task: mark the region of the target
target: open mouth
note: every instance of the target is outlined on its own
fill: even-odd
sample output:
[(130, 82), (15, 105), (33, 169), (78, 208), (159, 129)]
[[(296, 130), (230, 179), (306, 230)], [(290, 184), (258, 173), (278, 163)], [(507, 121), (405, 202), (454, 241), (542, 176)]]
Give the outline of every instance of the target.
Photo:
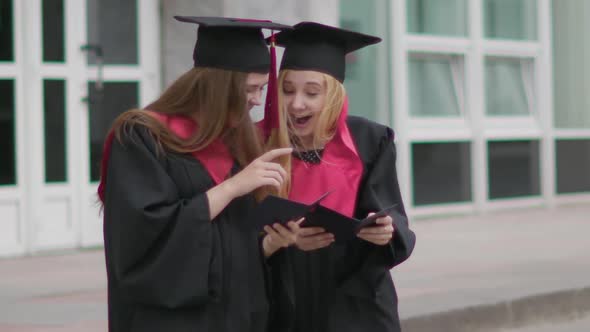
[(291, 116), (291, 119), (293, 123), (296, 127), (305, 127), (312, 117), (312, 115), (307, 115), (309, 116), (301, 116), (299, 117)]

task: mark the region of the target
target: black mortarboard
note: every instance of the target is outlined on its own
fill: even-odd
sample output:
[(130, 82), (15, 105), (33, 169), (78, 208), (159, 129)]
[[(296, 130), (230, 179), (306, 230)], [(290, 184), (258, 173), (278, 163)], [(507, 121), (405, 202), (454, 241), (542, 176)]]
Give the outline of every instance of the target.
[(346, 54), (372, 44), (380, 42), (381, 38), (360, 33), (313, 22), (302, 22), (295, 25), (293, 30), (283, 31), (275, 35), (277, 44), (285, 47), (280, 69), (311, 70), (322, 72), (332, 76), (343, 83), (345, 76), (345, 58)]
[(198, 24), (197, 40), (193, 52), (194, 67), (209, 67), (246, 72), (269, 73), (271, 62), (268, 49), (261, 29), (268, 29), (281, 31), (292, 27), (264, 20), (257, 20), (217, 17), (174, 16), (175, 19), (182, 22)]

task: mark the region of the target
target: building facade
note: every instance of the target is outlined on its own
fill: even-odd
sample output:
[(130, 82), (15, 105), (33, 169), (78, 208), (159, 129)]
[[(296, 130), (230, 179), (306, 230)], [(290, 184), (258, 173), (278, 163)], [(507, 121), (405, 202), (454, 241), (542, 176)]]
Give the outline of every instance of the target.
[(298, 0), (271, 1), (265, 0), (4, 0), (0, 2), (0, 256), (22, 255), (57, 249), (100, 246), (102, 242), (102, 225), (96, 193), (102, 142), (110, 122), (123, 110), (148, 104), (168, 84), (192, 65), (195, 28), (172, 20), (172, 15), (222, 16), (270, 19), (290, 24), (308, 19), (381, 36), (384, 41), (348, 57), (346, 85), (351, 100), (351, 112), (392, 126), (396, 130), (397, 168), (405, 201), (412, 216), (466, 213), (489, 213), (501, 209), (590, 202), (590, 41), (585, 37), (590, 31), (590, 2), (583, 0), (330, 0), (326, 1)]

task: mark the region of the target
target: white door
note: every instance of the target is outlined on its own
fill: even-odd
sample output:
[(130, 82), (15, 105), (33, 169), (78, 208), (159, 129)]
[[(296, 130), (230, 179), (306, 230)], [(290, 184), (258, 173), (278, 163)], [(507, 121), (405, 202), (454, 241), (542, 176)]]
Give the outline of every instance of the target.
[(116, 115), (129, 108), (143, 105), (157, 94), (159, 87), (158, 9), (156, 0), (86, 0), (27, 0), (25, 4), (26, 10), (24, 14), (28, 66), (24, 74), (27, 81), (27, 138), (30, 142), (27, 148), (28, 165), (26, 172), (29, 183), (27, 202), (30, 212), (27, 230), (29, 252), (51, 249), (100, 245), (102, 241), (102, 226), (96, 192), (102, 144), (108, 126)]
[(28, 252), (35, 252), (43, 250), (72, 247), (76, 245), (78, 227), (76, 213), (79, 202), (75, 194), (76, 182), (76, 169), (71, 142), (75, 139), (72, 130), (73, 126), (71, 115), (74, 111), (75, 103), (73, 84), (77, 74), (75, 60), (78, 55), (75, 48), (76, 41), (72, 39), (70, 31), (76, 25), (72, 18), (68, 1), (42, 0), (29, 0), (23, 2), (24, 36), (24, 49), (23, 60), (27, 65), (24, 69), (27, 93), (26, 104), (27, 168), (26, 173), (28, 182), (26, 203), (30, 212), (27, 220)]
[(25, 23), (23, 19), (23, 7), (21, 1), (0, 1), (0, 256), (17, 255), (26, 251), (26, 237), (25, 220), (27, 220), (26, 192), (27, 178), (25, 174), (25, 158), (24, 149), (26, 145), (24, 132), (25, 116), (25, 93), (23, 51), (23, 27)]
[(86, 53), (81, 55), (83, 59), (83, 79), (78, 86), (84, 101), (79, 106), (79, 154), (81, 214), (82, 219), (80, 245), (91, 246), (102, 244), (102, 219), (96, 193), (98, 182), (103, 143), (108, 128), (117, 115), (130, 108), (145, 106), (156, 98), (160, 90), (159, 4), (157, 0), (87, 0), (81, 16), (86, 19), (83, 25), (87, 27), (82, 34), (84, 42), (79, 45)]

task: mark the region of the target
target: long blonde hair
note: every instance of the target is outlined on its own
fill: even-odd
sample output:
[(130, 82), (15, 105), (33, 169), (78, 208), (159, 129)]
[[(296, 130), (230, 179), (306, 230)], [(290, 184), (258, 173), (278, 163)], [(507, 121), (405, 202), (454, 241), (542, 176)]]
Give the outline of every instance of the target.
[[(344, 87), (340, 82), (330, 75), (322, 73), (326, 96), (324, 105), (320, 113), (313, 132), (313, 148), (322, 146), (333, 138), (337, 128), (337, 124), (343, 105), (346, 92)], [(267, 149), (293, 146), (295, 149), (302, 148), (301, 140), (295, 135), (288, 115), (287, 106), (284, 102), (282, 86), (287, 75), (294, 70), (286, 69), (280, 71), (278, 81), (279, 129), (278, 135), (272, 136), (267, 145)], [(287, 179), (281, 189), (279, 194), (284, 197), (288, 196), (291, 185), (291, 166), (292, 158), (290, 154), (282, 157), (279, 161), (288, 174)]]

